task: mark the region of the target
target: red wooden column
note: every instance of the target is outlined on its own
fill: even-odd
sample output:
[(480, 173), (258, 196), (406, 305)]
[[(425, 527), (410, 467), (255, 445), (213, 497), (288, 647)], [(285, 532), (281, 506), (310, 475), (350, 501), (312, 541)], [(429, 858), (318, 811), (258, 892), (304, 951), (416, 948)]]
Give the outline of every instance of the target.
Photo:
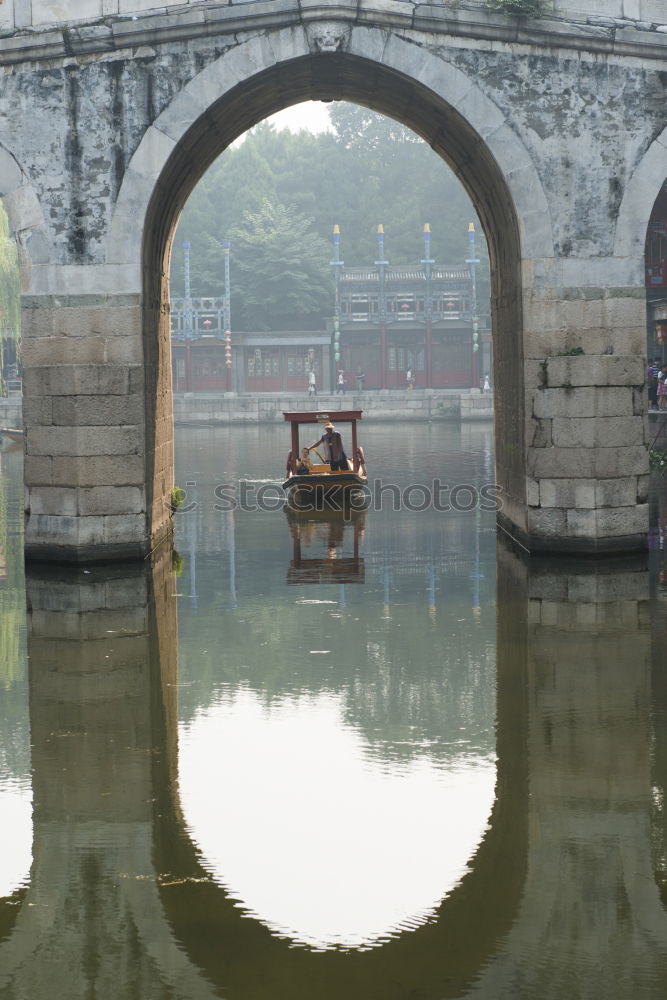
[(185, 345), (185, 392), (192, 392), (192, 369), (191, 346), (190, 338), (186, 336)]
[(295, 471), (297, 462), (299, 457), (299, 431), (297, 422), (291, 422), (291, 442), (292, 464), (292, 471)]
[(380, 364), (381, 366), (380, 379), (381, 377), (380, 386), (383, 389), (387, 387), (387, 347), (386, 328), (384, 324), (382, 324), (380, 330)]
[(358, 450), (357, 441), (357, 437), (356, 420), (353, 420), (351, 427), (352, 444), (353, 456), (353, 471), (358, 473), (359, 463), (357, 451)]
[(432, 323), (429, 319), (426, 326), (425, 351), (426, 383), (426, 388), (432, 388)]

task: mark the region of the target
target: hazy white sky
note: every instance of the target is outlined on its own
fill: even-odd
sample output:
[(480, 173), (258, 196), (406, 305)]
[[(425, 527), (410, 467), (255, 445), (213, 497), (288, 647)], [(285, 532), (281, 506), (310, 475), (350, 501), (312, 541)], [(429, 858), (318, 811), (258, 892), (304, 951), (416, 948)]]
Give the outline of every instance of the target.
[(304, 130), (316, 133), (331, 130), (328, 115), (328, 103), (310, 101), (288, 107), (267, 119), (279, 130), (288, 129), (293, 132)]
[(6, 780), (6, 776), (2, 774), (3, 782), (0, 786), (0, 813), (3, 825), (3, 842), (0, 854), (0, 897), (7, 897), (23, 885), (28, 883), (32, 861), (32, 792), (28, 775), (24, 780)]

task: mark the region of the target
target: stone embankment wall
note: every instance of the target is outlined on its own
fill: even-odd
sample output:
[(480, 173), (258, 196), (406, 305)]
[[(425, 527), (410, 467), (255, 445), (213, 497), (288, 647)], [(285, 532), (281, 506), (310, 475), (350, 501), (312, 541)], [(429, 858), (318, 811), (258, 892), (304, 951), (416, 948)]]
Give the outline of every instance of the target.
[[(469, 421), (493, 419), (493, 394), (455, 393), (440, 394), (417, 391), (411, 392), (377, 393), (348, 393), (344, 395), (320, 395), (314, 399), (302, 394), (292, 396), (261, 394), (243, 396), (212, 394), (179, 394), (174, 397), (174, 420), (177, 425), (263, 423), (283, 420), (283, 412), (316, 409), (332, 413), (344, 409), (363, 409), (365, 420), (422, 420), (456, 420)], [(20, 427), (22, 423), (22, 398), (16, 397), (0, 400), (0, 427)]]
[(17, 428), (22, 427), (22, 398), (19, 396), (0, 399), (0, 427)]
[(303, 394), (293, 395), (260, 394), (249, 396), (182, 394), (174, 396), (174, 421), (176, 425), (203, 425), (283, 422), (283, 412), (317, 410), (334, 416), (337, 410), (362, 409), (364, 421), (382, 420), (389, 421), (473, 420), (493, 418), (493, 395), (469, 394), (438, 394), (431, 392), (407, 391), (387, 393), (347, 393), (343, 395), (320, 395), (314, 398)]

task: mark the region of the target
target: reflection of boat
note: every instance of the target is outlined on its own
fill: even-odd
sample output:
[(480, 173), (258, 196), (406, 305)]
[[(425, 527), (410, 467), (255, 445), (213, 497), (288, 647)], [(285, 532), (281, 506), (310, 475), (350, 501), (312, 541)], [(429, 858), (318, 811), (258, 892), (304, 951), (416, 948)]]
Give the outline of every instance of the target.
[[(362, 410), (338, 411), (332, 415), (337, 423), (351, 423), (351, 443), (352, 459), (347, 460), (348, 470), (332, 470), (330, 462), (325, 460), (317, 449), (313, 449), (321, 460), (318, 464), (312, 463), (310, 472), (301, 475), (297, 470), (300, 456), (299, 426), (303, 424), (316, 424), (322, 427), (331, 426), (329, 414), (320, 412), (284, 412), (284, 417), (291, 425), (291, 448), (287, 461), (287, 478), (282, 487), (292, 496), (297, 493), (310, 499), (327, 494), (346, 494), (365, 489), (367, 482), (367, 477), (364, 452), (357, 442), (356, 422), (362, 417)], [(298, 500), (296, 506), (301, 509), (305, 508)]]
[[(359, 557), (359, 543), (365, 528), (365, 511), (351, 512), (351, 518), (317, 515), (306, 518), (285, 508), (293, 547), (293, 556), (287, 575), (287, 584), (334, 583), (365, 583), (364, 559)], [(327, 553), (317, 558), (303, 558), (303, 548), (313, 544)], [(346, 530), (352, 534), (353, 550), (351, 557), (342, 555)]]

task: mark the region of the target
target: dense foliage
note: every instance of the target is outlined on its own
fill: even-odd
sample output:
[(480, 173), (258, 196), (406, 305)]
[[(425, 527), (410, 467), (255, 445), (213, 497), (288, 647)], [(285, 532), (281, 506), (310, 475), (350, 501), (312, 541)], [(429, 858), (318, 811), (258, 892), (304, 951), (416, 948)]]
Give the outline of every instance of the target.
[(223, 295), (224, 276), (222, 242), (231, 239), (232, 326), (238, 329), (320, 328), (332, 310), (331, 237), (333, 224), (340, 225), (342, 256), (347, 266), (361, 266), (377, 259), (376, 229), (380, 222), (385, 227), (385, 257), (393, 264), (420, 262), (424, 255), (423, 224), (429, 222), (432, 230), (431, 255), (440, 263), (461, 263), (468, 255), (468, 222), (476, 221), (478, 255), (483, 259), (478, 271), (479, 311), (485, 311), (488, 298), (488, 261), (485, 243), (471, 203), (460, 182), (437, 154), (414, 133), (390, 119), (353, 104), (335, 103), (329, 108), (333, 132), (314, 134), (277, 131), (267, 122), (253, 129), (241, 144), (226, 151), (205, 175), (187, 204), (175, 239), (172, 272), (172, 295), (183, 295), (182, 240), (191, 241), (192, 295)]

